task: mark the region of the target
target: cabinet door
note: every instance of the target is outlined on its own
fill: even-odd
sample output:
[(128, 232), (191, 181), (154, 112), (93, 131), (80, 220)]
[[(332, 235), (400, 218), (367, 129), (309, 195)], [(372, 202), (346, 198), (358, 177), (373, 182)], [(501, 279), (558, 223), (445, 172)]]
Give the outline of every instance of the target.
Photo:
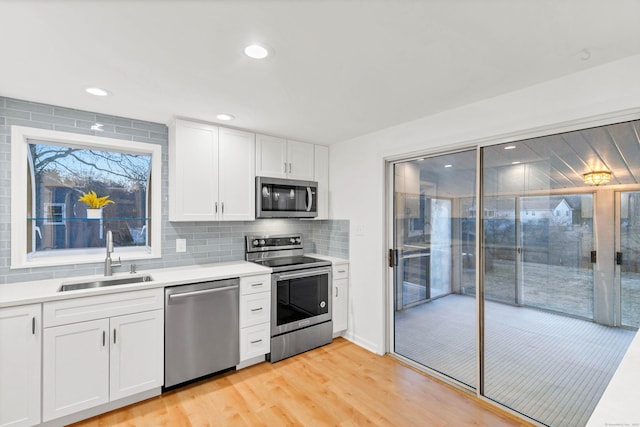
[(47, 421), (109, 402), (109, 322), (107, 318), (43, 329), (43, 421)]
[(332, 309), (333, 331), (334, 334), (345, 331), (348, 326), (348, 279), (340, 279), (332, 281), (334, 286), (333, 293)]
[(287, 154), (289, 165), (288, 172), (288, 178), (293, 179), (305, 180), (312, 181), (314, 178), (314, 144), (292, 141), (287, 141)]
[(218, 208), (218, 176), (216, 172), (218, 163), (218, 128), (214, 126), (178, 120), (175, 123), (170, 136), (169, 147), (169, 189), (170, 221), (182, 221), (215, 220)]
[(255, 134), (247, 132), (223, 128), (219, 128), (219, 164), (218, 168), (220, 209), (218, 219), (228, 221), (255, 220)]
[(0, 309), (0, 426), (5, 427), (32, 426), (40, 423), (40, 398), (41, 322), (41, 305), (32, 305)]
[(279, 178), (286, 178), (288, 173), (287, 146), (287, 142), (285, 139), (262, 135), (256, 135), (256, 176), (261, 176)]
[(314, 181), (318, 181), (317, 194), (317, 202), (318, 214), (316, 220), (329, 219), (329, 146), (314, 145)]
[(110, 400), (114, 400), (152, 389), (163, 385), (164, 365), (164, 324), (163, 309), (115, 317), (110, 319)]

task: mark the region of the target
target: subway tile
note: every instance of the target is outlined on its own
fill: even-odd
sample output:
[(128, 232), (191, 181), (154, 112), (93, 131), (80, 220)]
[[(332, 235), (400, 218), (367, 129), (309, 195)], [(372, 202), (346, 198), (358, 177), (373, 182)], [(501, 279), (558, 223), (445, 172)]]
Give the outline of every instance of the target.
[(70, 126), (58, 125), (54, 125), (54, 130), (62, 132), (66, 132), (80, 134), (91, 135), (95, 135), (94, 131), (79, 128)]
[(95, 123), (96, 121), (96, 114), (94, 113), (60, 107), (56, 107), (54, 110), (54, 115), (58, 117), (71, 118), (69, 119), (88, 121)]
[(7, 118), (14, 118), (18, 119), (29, 120), (31, 115), (31, 113), (27, 111), (23, 111), (10, 109), (6, 108), (0, 108), (0, 116), (3, 116)]
[(17, 110), (50, 115), (53, 113), (54, 108), (51, 106), (43, 104), (27, 101), (12, 99), (6, 99), (6, 108)]
[(36, 128), (53, 130), (53, 124), (48, 123), (36, 122), (30, 120), (26, 120), (15, 118), (11, 118), (7, 117), (6, 124), (8, 126), (13, 126), (11, 125), (30, 127)]
[(165, 139), (168, 134), (168, 129), (166, 125), (160, 123), (144, 122), (134, 120), (132, 123), (132, 127), (136, 129), (146, 130), (155, 133), (162, 135)]
[(117, 126), (126, 127), (132, 127), (132, 120), (124, 118), (112, 116), (97, 114), (96, 117), (96, 122), (101, 123), (108, 124), (112, 124)]
[(132, 129), (134, 128), (120, 126), (116, 126), (115, 132), (119, 134), (123, 134), (140, 137), (147, 138), (149, 137), (149, 132), (144, 130)]
[(31, 113), (31, 120), (38, 122), (51, 123), (55, 125), (61, 125), (75, 128), (75, 120), (63, 117), (59, 117), (38, 113)]

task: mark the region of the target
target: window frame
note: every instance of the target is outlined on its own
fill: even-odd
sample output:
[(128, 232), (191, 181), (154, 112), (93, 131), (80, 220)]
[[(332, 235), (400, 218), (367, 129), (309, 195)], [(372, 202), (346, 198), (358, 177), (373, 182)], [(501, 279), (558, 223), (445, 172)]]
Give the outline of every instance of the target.
[(152, 245), (117, 248), (115, 254), (123, 260), (131, 260), (160, 258), (162, 238), (161, 230), (162, 222), (161, 198), (162, 168), (162, 149), (161, 145), (82, 134), (19, 126), (11, 126), (11, 257), (10, 269), (104, 262), (105, 248), (63, 249), (31, 256), (27, 252), (28, 245), (27, 236), (28, 201), (28, 173), (28, 150), (29, 140), (39, 140), (77, 148), (97, 149), (135, 154), (151, 155), (151, 171), (149, 196), (151, 201), (149, 213), (152, 223), (150, 239)]

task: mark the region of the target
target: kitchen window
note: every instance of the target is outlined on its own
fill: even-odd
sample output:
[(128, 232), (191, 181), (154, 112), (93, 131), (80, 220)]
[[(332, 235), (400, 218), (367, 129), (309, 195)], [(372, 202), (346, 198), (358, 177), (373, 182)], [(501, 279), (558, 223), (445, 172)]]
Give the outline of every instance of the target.
[[(104, 261), (106, 231), (112, 231), (117, 255), (124, 260), (160, 257), (160, 196), (161, 146), (153, 144), (14, 126), (12, 130), (12, 211), (11, 268), (96, 262)], [(100, 209), (92, 211), (81, 199), (83, 195), (93, 193), (110, 201)]]

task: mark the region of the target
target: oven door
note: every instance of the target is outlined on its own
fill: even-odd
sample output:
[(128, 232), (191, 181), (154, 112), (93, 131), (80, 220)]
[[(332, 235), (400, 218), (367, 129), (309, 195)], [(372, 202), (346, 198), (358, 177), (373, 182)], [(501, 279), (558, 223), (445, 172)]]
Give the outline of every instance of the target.
[(331, 320), (331, 295), (330, 291), (331, 277), (331, 266), (311, 269), (277, 273), (272, 274), (271, 336), (276, 336), (291, 331)]

